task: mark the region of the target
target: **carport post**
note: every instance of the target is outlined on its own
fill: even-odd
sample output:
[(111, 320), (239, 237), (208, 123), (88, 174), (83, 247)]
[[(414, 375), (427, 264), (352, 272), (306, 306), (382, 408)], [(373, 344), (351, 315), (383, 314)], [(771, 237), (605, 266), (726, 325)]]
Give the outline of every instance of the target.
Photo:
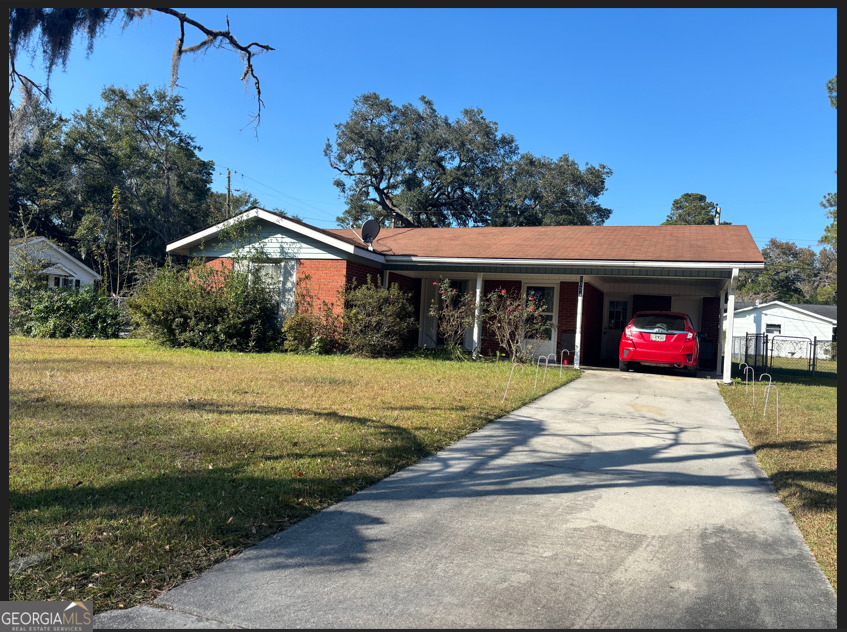
[(723, 342), (724, 328), (724, 320), (722, 312), (725, 300), (726, 294), (725, 290), (721, 290), (719, 294), (719, 307), (718, 330), (718, 343), (716, 346), (716, 352), (718, 356), (716, 360), (716, 364), (717, 376), (723, 376), (723, 365), (721, 361), (721, 343)]
[(483, 274), (478, 272), (476, 280), (475, 303), (473, 334), (473, 356), (476, 360), (481, 346), (481, 306), (483, 283)]
[(733, 343), (734, 323), (735, 289), (737, 284), (739, 269), (733, 267), (728, 292), (727, 315), (727, 322), (724, 345), (723, 379), (723, 383), (727, 384), (731, 384), (732, 341)]
[(581, 274), (579, 278), (578, 289), (576, 323), (576, 330), (574, 348), (574, 369), (580, 369), (581, 337), (582, 309), (583, 303), (583, 298), (584, 278)]

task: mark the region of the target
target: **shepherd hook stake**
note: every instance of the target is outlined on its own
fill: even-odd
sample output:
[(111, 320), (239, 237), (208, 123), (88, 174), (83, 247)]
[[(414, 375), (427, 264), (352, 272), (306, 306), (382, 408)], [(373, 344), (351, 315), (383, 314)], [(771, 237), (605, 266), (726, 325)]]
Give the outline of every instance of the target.
[(534, 391), (537, 387), (537, 382), (538, 372), (540, 368), (540, 360), (546, 356), (539, 355), (536, 364), (537, 365), (535, 382)]
[(766, 412), (768, 399), (769, 391), (772, 388), (776, 389), (776, 434), (779, 435), (779, 389), (774, 385), (770, 384), (765, 387), (766, 397), (765, 407), (763, 413), (763, 418)]
[(571, 352), (567, 349), (562, 349), (561, 353), (560, 372), (560, 379), (562, 375), (562, 371), (564, 364), (564, 357), (566, 353), (570, 353)]
[(749, 370), (752, 374), (753, 380), (752, 378), (753, 386), (753, 404), (755, 404), (755, 371), (752, 367), (748, 366), (744, 368), (745, 376), (745, 392), (747, 392), (747, 374)]
[[(513, 363), (509, 379), (507, 383), (506, 389), (504, 393), (503, 399), (501, 403), (504, 403), (512, 377), (515, 367), (518, 366), (518, 363)], [(525, 365), (521, 364), (520, 363), (521, 369), (523, 372), (524, 366)]]

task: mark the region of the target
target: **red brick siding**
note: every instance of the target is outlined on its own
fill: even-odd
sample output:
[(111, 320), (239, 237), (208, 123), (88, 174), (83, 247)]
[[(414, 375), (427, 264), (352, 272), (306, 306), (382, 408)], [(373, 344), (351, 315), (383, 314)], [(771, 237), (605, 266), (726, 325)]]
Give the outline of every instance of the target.
[(310, 277), (310, 289), (316, 309), (325, 301), (333, 307), (334, 311), (340, 312), (342, 308), (338, 300), (338, 292), (345, 286), (347, 269), (346, 260), (326, 260), (304, 259), (297, 262), (297, 289), (301, 290), (307, 276)]
[[(388, 281), (389, 285), (397, 283), (400, 289), (404, 292), (411, 294), (411, 301), (413, 308), (413, 313), (416, 320), (419, 319), (421, 299), (421, 280), (405, 276), (395, 272), (388, 272)], [(415, 333), (415, 339), (417, 339), (417, 333)]]
[[(717, 364), (722, 355), (721, 341), (719, 339), (720, 320), (722, 317), (722, 311), (719, 297), (704, 297), (702, 301), (702, 309), (701, 326), (700, 331), (705, 334), (705, 340), (701, 342), (701, 351), (700, 368), (706, 370), (713, 370), (717, 368)], [(705, 357), (711, 354), (706, 353), (704, 349), (708, 345), (712, 351), (712, 357)]]
[(701, 327), (700, 331), (706, 334), (706, 339), (712, 341), (718, 342), (721, 313), (720, 308), (720, 302), (718, 297), (704, 297), (702, 301), (702, 310)]
[(367, 283), (369, 276), (373, 284), (382, 285), (382, 273), (379, 268), (350, 261), (346, 261), (346, 282), (349, 284), (355, 280), (356, 285), (362, 285)]
[[(234, 266), (234, 261), (232, 258), (220, 257), (207, 257), (203, 265), (213, 270), (232, 270)], [(214, 277), (210, 277), (210, 285), (214, 286), (218, 284), (213, 281)], [(193, 273), (191, 273), (191, 278), (193, 278)]]

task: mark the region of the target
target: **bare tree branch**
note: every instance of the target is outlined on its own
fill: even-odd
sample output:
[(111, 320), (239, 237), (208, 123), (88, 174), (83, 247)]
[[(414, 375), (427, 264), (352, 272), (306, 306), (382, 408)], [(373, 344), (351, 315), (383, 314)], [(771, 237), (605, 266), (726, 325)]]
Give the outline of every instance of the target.
[[(32, 96), (35, 89), (50, 101), (49, 79), (52, 68), (58, 62), (64, 67), (71, 47), (74, 31), (84, 31), (88, 39), (88, 51), (92, 50), (94, 38), (100, 34), (100, 28), (122, 13), (124, 17), (124, 29), (129, 23), (154, 11), (177, 18), (180, 24), (180, 34), (176, 41), (171, 63), (171, 92), (177, 85), (179, 65), (182, 55), (201, 52), (211, 46), (227, 46), (238, 53), (245, 65), (241, 78), (245, 83), (252, 79), (257, 101), (257, 111), (248, 124), (259, 125), (262, 110), (265, 106), (262, 99), (261, 86), (253, 64), (254, 57), (264, 52), (276, 50), (271, 46), (253, 41), (248, 44), (241, 44), (231, 32), (228, 16), (226, 30), (211, 29), (182, 13), (170, 8), (132, 9), (88, 9), (68, 10), (68, 17), (57, 31), (48, 31), (48, 21), (54, 28), (58, 21), (50, 19), (58, 9), (22, 8), (10, 10), (10, 46), (9, 57), (10, 96), (17, 83), (26, 88), (26, 95)], [(15, 62), (19, 53), (27, 47), (32, 38), (41, 42), (43, 59), (48, 72), (46, 84), (42, 86), (15, 69)], [(205, 37), (200, 43), (185, 47), (185, 24), (198, 29)]]

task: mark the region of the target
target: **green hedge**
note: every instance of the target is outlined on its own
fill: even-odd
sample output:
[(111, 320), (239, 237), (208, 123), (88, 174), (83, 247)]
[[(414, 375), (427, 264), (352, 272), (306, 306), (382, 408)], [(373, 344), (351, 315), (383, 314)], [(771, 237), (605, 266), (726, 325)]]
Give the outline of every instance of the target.
[(86, 286), (79, 289), (73, 288), (43, 288), (32, 290), (28, 295), (26, 301), (12, 301), (10, 305), (10, 332), (31, 337), (50, 338), (117, 338), (121, 330), (125, 325), (125, 312), (114, 300), (104, 296), (93, 286)]
[(179, 270), (169, 264), (159, 270), (128, 300), (128, 307), (141, 335), (173, 347), (186, 347), (217, 351), (267, 351), (277, 349), (281, 341), (281, 333), (278, 321), (278, 299), (273, 289), (267, 286), (257, 273), (227, 269), (217, 270), (195, 263), (187, 269)]

